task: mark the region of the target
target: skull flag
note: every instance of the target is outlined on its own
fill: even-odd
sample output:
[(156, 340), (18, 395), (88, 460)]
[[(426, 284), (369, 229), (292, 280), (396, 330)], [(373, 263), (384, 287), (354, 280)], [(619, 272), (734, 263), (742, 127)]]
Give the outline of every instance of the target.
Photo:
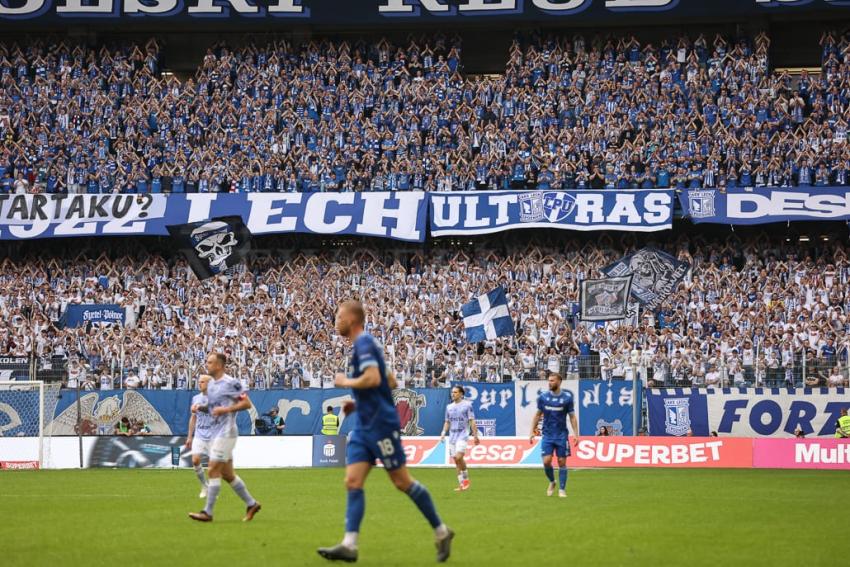
[(228, 216), (190, 224), (168, 226), (169, 234), (178, 241), (179, 248), (186, 257), (194, 273), (201, 280), (221, 274), (242, 262), (250, 249), (251, 234), (239, 216)]

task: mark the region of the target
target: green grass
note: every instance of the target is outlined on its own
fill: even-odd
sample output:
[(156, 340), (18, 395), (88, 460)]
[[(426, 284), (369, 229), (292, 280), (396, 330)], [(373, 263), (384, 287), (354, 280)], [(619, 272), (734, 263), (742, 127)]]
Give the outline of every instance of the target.
[[(675, 470), (571, 470), (567, 499), (545, 497), (546, 480), (541, 470), (472, 470), (472, 490), (461, 494), (453, 493), (455, 478), (451, 470), (414, 470), (415, 475), (430, 488), (443, 519), (457, 531), (451, 565), (601, 565), (712, 565), (814, 566), (842, 564), (850, 547), (844, 525), (850, 500), (850, 475), (839, 471)], [(144, 565), (220, 565), (270, 567), (325, 565), (314, 548), (337, 543), (342, 533), (345, 500), (341, 469), (243, 470), (240, 474), (264, 507), (253, 523), (241, 523), (242, 504), (228, 487), (223, 487), (213, 524), (196, 524), (185, 513), (202, 508), (192, 471), (112, 470), (62, 471), (3, 471), (0, 475), (0, 566), (72, 565), (134, 567)], [(431, 529), (405, 495), (396, 492), (381, 470), (374, 470), (366, 486), (367, 504), (360, 545), (360, 565), (432, 565), (435, 559)]]

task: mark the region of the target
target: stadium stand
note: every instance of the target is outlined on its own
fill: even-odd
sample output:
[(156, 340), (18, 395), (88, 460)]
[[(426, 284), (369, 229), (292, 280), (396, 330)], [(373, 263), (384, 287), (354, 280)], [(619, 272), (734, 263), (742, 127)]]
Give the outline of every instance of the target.
[[(847, 289), (850, 270), (844, 238), (806, 243), (765, 234), (743, 237), (685, 233), (668, 251), (694, 265), (681, 288), (656, 312), (644, 311), (643, 320), (602, 325), (579, 321), (577, 280), (598, 275), (598, 269), (641, 246), (632, 236), (603, 235), (592, 240), (567, 238), (550, 241), (512, 239), (498, 249), (491, 242), (469, 249), (436, 244), (425, 250), (382, 247), (375, 243), (308, 249), (268, 237), (241, 274), (197, 282), (183, 260), (135, 241), (89, 242), (77, 255), (56, 254), (40, 249), (0, 261), (0, 355), (26, 357), (33, 348), (39, 360), (68, 364), (68, 386), (91, 389), (119, 387), (189, 388), (210, 348), (223, 348), (235, 361), (235, 372), (250, 388), (298, 388), (327, 386), (344, 363), (344, 344), (330, 332), (335, 306), (343, 297), (362, 296), (375, 315), (368, 328), (385, 343), (398, 376), (408, 385), (445, 385), (453, 379), (500, 381), (534, 377), (553, 369), (572, 377), (614, 379), (631, 377), (630, 351), (641, 349), (640, 377), (654, 385), (805, 385), (846, 386), (850, 300)], [(459, 305), (496, 284), (506, 287), (518, 332), (516, 339), (469, 344), (464, 338)], [(75, 303), (116, 303), (127, 309), (127, 326), (90, 324), (76, 329), (58, 329), (57, 322), (66, 306)]]
[(159, 41), (90, 47), (70, 40), (0, 43), (0, 135), (4, 139), (0, 161), (0, 191), (19, 193), (202, 192), (497, 189), (502, 188), (768, 187), (846, 185), (850, 173), (847, 34), (823, 34), (823, 73), (771, 71), (768, 34), (735, 37), (673, 36), (654, 45), (631, 36), (560, 36), (541, 33), (519, 34), (511, 45), (504, 75), (465, 75), (460, 38), (434, 34), (395, 45), (386, 40), (247, 41), (231, 48), (222, 42), (210, 47), (193, 76), (184, 81), (162, 71)]

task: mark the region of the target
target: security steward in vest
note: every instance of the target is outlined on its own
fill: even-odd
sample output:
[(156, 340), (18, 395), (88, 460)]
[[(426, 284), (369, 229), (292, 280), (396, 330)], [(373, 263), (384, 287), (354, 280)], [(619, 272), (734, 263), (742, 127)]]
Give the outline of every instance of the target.
[(850, 438), (850, 416), (848, 416), (848, 412), (847, 408), (843, 408), (840, 412), (840, 416), (836, 424), (835, 438)]
[(333, 413), (333, 406), (326, 406), (327, 413), (323, 415), (322, 422), (323, 426), (321, 432), (322, 435), (337, 435), (339, 431), (339, 417)]

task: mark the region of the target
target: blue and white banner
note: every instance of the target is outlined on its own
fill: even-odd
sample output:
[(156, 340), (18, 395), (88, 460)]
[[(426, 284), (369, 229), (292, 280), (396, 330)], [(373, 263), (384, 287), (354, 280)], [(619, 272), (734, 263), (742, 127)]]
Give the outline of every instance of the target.
[(650, 435), (686, 435), (689, 428), (697, 436), (708, 435), (712, 430), (723, 436), (752, 437), (772, 436), (787, 437), (792, 436), (798, 428), (808, 436), (833, 436), (841, 408), (850, 407), (850, 389), (840, 388), (758, 388), (686, 389), (647, 389), (647, 401), (650, 420)]
[(661, 25), (682, 19), (715, 22), (719, 17), (737, 21), (768, 17), (773, 14), (799, 18), (814, 15), (829, 19), (847, 17), (844, 11), (850, 4), (849, 0), (714, 0), (708, 1), (646, 0), (361, 0), (354, 2), (330, 2), (326, 0), (246, 0), (223, 2), (212, 0), (25, 0), (0, 4), (0, 20), (12, 25), (18, 20), (27, 20), (28, 25), (69, 24), (129, 29), (140, 20), (156, 21), (168, 25), (179, 24), (201, 26), (223, 21), (244, 26), (279, 25), (394, 28), (412, 24), (453, 25), (469, 23), (527, 23), (551, 25)]
[(735, 225), (749, 225), (797, 221), (850, 220), (850, 187), (797, 187), (793, 188), (730, 189), (725, 194), (715, 189), (702, 189), (682, 190), (679, 194), (679, 199), (685, 215), (690, 217), (694, 223), (713, 223)]
[(534, 191), (428, 192), (430, 203), (430, 231), (433, 236), (468, 235), (485, 234), (515, 229), (534, 228), (551, 228), (582, 231), (605, 230), (649, 232), (671, 229), (673, 214), (673, 196), (671, 190), (599, 191)]
[[(579, 427), (582, 436), (595, 435), (603, 425), (607, 428), (612, 435), (625, 435), (629, 436), (634, 434), (634, 416), (635, 394), (632, 381), (618, 381), (580, 380), (579, 385), (579, 394), (577, 406), (580, 412)], [(637, 382), (639, 390), (641, 383)]]
[(125, 321), (125, 310), (120, 305), (114, 304), (70, 304), (66, 308), (59, 320), (58, 324), (60, 328), (64, 328), (68, 327), (73, 328), (86, 325), (90, 323), (95, 324), (116, 324), (123, 325)]
[(500, 286), (486, 294), (482, 295), (463, 305), (461, 310), (465, 329), (466, 338), (468, 342), (475, 343), (516, 334), (513, 321), (508, 310), (508, 303), (504, 288)]
[(706, 395), (706, 390), (685, 388), (687, 389), (647, 389), (646, 393), (649, 430), (649, 436), (685, 436), (689, 434), (700, 437), (707, 437), (711, 430), (709, 425)]
[(792, 436), (798, 428), (808, 436), (820, 436), (833, 437), (841, 409), (850, 407), (850, 389), (840, 388), (724, 388), (726, 389), (707, 389), (708, 418), (711, 429), (717, 431), (719, 435), (746, 437), (774, 436), (785, 437)]
[(221, 216), (240, 215), (252, 235), (283, 233), (300, 233), (371, 236), (418, 242), (425, 240), (428, 204), (425, 192), (403, 192), (289, 193), (196, 194), (90, 195), (0, 195), (0, 240), (103, 235), (168, 235), (167, 226), (198, 222)]
[(451, 385), (459, 385), (465, 388), (465, 398), (472, 402), (473, 409), (479, 431), (482, 436), (511, 436), (516, 435), (515, 388), (514, 383), (456, 382)]

